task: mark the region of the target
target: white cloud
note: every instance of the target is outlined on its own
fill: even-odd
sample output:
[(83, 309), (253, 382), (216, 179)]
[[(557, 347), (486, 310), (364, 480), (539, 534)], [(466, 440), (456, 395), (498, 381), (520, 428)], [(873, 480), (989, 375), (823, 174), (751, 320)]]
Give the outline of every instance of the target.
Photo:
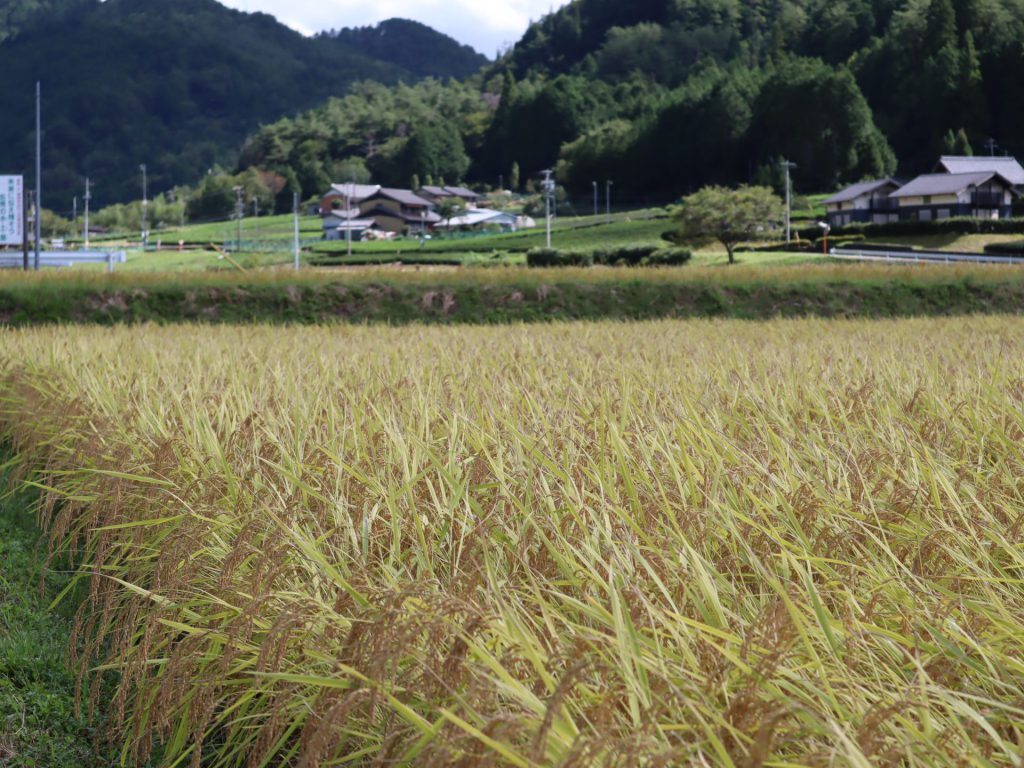
[(393, 17), (410, 18), (427, 24), (491, 56), (502, 46), (517, 41), (530, 23), (554, 8), (564, 5), (567, 0), (378, 0), (371, 2), (364, 0), (220, 0), (226, 5), (235, 8), (266, 12), (275, 16), (284, 23), (307, 34), (326, 29), (369, 25)]

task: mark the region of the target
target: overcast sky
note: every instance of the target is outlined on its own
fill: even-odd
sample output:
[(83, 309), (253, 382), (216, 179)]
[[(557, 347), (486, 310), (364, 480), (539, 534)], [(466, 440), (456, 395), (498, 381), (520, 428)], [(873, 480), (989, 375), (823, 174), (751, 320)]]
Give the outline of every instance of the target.
[(392, 17), (409, 18), (424, 22), (493, 58), (499, 47), (518, 40), (531, 20), (536, 20), (552, 9), (565, 4), (568, 0), (221, 0), (224, 4), (234, 8), (265, 12), (273, 15), (286, 24), (305, 33), (310, 34), (326, 29), (369, 25)]

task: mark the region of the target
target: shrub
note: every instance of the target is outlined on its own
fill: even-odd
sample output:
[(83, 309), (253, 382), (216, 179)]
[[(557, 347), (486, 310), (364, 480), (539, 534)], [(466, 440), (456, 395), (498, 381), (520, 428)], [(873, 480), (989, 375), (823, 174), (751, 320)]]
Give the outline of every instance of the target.
[(542, 248), (531, 249), (527, 254), (527, 263), (529, 267), (539, 268), (552, 267), (585, 266), (592, 266), (594, 262), (594, 253), (579, 251), (572, 251)]
[(756, 246), (742, 246), (735, 249), (736, 253), (781, 252), (801, 252), (811, 250), (814, 244), (811, 240), (807, 239), (797, 238), (788, 243), (782, 241)]
[(993, 243), (989, 244), (984, 247), (984, 253), (989, 254), (1024, 257), (1024, 240), (1004, 243)]
[(688, 249), (677, 247), (671, 247), (657, 249), (649, 258), (649, 266), (677, 266), (685, 264), (691, 260), (692, 256), (692, 252)]
[(533, 249), (527, 253), (527, 265), (534, 268), (601, 265), (606, 266), (629, 266), (633, 267), (652, 266), (667, 266), (684, 264), (692, 258), (691, 251), (678, 247), (646, 246), (627, 246), (601, 249), (591, 252), (539, 248)]
[(658, 250), (657, 246), (652, 245), (646, 246), (624, 246), (600, 249), (593, 252), (593, 263), (611, 266), (619, 265), (632, 266), (638, 266), (647, 260)]
[[(1024, 219), (978, 219), (967, 217), (957, 217), (948, 219), (926, 222), (910, 220), (884, 224), (857, 223), (833, 230), (833, 236), (861, 234), (867, 237), (875, 237), (891, 235), (913, 236), (922, 235), (947, 234), (1024, 234)], [(817, 226), (800, 230), (800, 237), (816, 237), (820, 235), (820, 230)]]

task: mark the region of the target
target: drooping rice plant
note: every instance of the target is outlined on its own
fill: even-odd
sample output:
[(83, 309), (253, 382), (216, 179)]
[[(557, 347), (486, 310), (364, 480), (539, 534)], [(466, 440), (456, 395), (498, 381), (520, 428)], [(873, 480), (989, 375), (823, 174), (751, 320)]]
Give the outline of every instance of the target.
[(118, 672), (117, 695), (108, 703), (127, 765), (158, 751), (167, 766), (584, 766), (767, 765), (1020, 766), (1024, 760), (1024, 319), (980, 318), (936, 321), (592, 324), (494, 328), (73, 328), (0, 331), (0, 428), (20, 458), (22, 477), (45, 490), (40, 517), (56, 549), (72, 551), (90, 588), (77, 620), (84, 701), (96, 703), (103, 674)]

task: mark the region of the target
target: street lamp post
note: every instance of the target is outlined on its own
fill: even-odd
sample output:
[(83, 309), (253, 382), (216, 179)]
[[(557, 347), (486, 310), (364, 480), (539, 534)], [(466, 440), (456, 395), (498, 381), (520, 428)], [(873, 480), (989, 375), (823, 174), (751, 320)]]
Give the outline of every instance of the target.
[(823, 255), (828, 256), (828, 239), (830, 232), (831, 228), (830, 224), (823, 222), (818, 222), (818, 226), (822, 229), (823, 233)]
[(614, 182), (611, 180), (606, 180), (606, 222), (611, 225), (611, 190)]
[(595, 181), (592, 182), (593, 190), (593, 209), (595, 219), (599, 214), (599, 206), (598, 187), (598, 183)]

